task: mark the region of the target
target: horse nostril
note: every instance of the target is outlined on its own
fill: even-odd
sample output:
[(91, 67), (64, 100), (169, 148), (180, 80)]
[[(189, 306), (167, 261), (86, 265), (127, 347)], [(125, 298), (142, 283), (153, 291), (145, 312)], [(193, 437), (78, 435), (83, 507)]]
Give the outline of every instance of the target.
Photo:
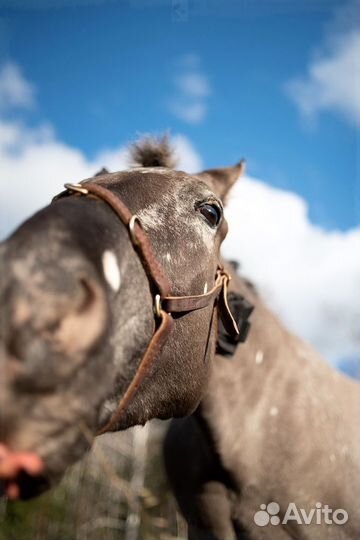
[(49, 360), (51, 352), (49, 343), (43, 339), (30, 328), (24, 327), (13, 331), (8, 338), (5, 344), (6, 355), (5, 368), (6, 380), (10, 388), (14, 391), (23, 391), (27, 392), (42, 391), (47, 391), (53, 388), (53, 382), (51, 376), (51, 372), (54, 367), (52, 362)]
[(26, 291), (19, 286), (8, 303), (9, 315), (2, 336), (2, 343), (6, 380), (15, 392), (26, 393), (51, 392), (77, 369), (80, 363), (85, 362), (91, 352), (96, 346), (107, 330), (108, 309), (106, 292), (102, 285), (85, 271), (62, 276), (62, 290), (55, 292), (49, 290), (50, 286), (38, 288), (33, 287), (31, 301), (27, 297)]
[(35, 484), (35, 493), (39, 490), (44, 483), (44, 479), (41, 475), (44, 469), (43, 461), (34, 452), (13, 452), (6, 446), (0, 443), (0, 480), (2, 489), (9, 497), (14, 499), (19, 497), (23, 498), (27, 498), (33, 494)]
[(25, 337), (23, 332), (13, 332), (8, 338), (5, 343), (6, 351), (11, 359), (15, 358), (18, 362), (24, 359), (23, 352), (26, 346), (25, 341)]

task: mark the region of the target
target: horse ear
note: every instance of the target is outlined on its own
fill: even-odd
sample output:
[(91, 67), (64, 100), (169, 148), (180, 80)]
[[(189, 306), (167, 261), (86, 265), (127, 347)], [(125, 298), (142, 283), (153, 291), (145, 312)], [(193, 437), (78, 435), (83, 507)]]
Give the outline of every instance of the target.
[(197, 174), (198, 177), (209, 185), (220, 199), (224, 201), (228, 193), (237, 180), (245, 172), (245, 160), (243, 159), (238, 163), (231, 167), (212, 169), (205, 170)]

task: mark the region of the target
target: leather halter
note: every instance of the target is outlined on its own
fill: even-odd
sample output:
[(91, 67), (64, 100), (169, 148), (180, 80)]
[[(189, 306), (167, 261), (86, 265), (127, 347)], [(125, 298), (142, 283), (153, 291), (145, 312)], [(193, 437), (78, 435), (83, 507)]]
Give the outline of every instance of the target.
[(98, 431), (97, 435), (107, 432), (113, 428), (134, 396), (145, 377), (149, 372), (168, 337), (174, 324), (171, 313), (185, 313), (205, 308), (211, 304), (215, 307), (215, 302), (218, 298), (219, 311), (223, 324), (230, 335), (235, 336), (239, 334), (238, 326), (231, 313), (227, 300), (227, 287), (231, 278), (221, 267), (217, 269), (214, 286), (208, 293), (190, 296), (170, 296), (171, 285), (154, 254), (150, 240), (142, 227), (139, 217), (133, 214), (120, 198), (110, 190), (94, 182), (88, 182), (80, 184), (67, 183), (63, 186), (67, 189), (58, 195), (55, 199), (74, 193), (85, 195), (92, 195), (100, 199), (109, 205), (121, 221), (128, 229), (132, 244), (142, 264), (148, 279), (151, 292), (153, 296), (154, 306), (155, 331), (140, 362), (132, 381), (120, 401), (116, 411), (107, 423)]

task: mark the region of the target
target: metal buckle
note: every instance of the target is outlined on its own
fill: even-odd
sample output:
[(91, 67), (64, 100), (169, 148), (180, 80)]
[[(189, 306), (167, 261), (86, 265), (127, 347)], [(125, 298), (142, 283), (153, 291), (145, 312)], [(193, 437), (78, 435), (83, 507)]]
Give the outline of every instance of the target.
[(161, 313), (162, 309), (161, 302), (161, 296), (158, 294), (156, 294), (154, 300), (154, 311), (155, 315), (159, 318), (161, 318)]
[(141, 228), (141, 223), (140, 218), (136, 215), (132, 215), (132, 217), (131, 217), (128, 225), (131, 238), (132, 242), (134, 245), (138, 245), (139, 244), (138, 240), (136, 236), (135, 229), (135, 227), (136, 221)]
[(86, 195), (89, 193), (88, 189), (81, 184), (79, 183), (65, 183), (64, 186), (67, 190), (80, 193), (84, 195)]

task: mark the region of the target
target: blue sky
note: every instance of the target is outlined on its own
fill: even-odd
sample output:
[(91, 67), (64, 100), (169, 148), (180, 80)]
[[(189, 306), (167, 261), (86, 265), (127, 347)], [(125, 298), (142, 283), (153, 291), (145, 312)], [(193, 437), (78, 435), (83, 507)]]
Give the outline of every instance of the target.
[[(356, 146), (359, 142), (357, 123), (334, 107), (323, 107), (307, 116), (300, 110), (289, 89), (294, 79), (306, 78), (309, 66), (318, 56), (330, 54), (332, 34), (351, 26), (351, 22), (340, 22), (345, 2), (317, 0), (306, 2), (299, 0), (220, 2), (192, 0), (176, 2), (166, 1), (80, 2), (12, 1), (1, 0), (0, 5), (1, 61), (12, 61), (21, 67), (23, 75), (36, 87), (36, 106), (21, 114), (29, 126), (45, 120), (54, 126), (58, 137), (67, 144), (80, 149), (90, 158), (102, 149), (124, 144), (140, 132), (161, 132), (167, 129), (187, 135), (201, 156), (206, 167), (231, 163), (243, 156), (247, 159), (249, 174), (265, 179), (270, 185), (295, 191), (308, 201), (311, 221), (326, 228), (345, 230), (359, 223), (359, 209), (355, 202), (360, 173), (356, 168)], [(11, 111), (7, 117), (15, 117), (18, 111)]]

